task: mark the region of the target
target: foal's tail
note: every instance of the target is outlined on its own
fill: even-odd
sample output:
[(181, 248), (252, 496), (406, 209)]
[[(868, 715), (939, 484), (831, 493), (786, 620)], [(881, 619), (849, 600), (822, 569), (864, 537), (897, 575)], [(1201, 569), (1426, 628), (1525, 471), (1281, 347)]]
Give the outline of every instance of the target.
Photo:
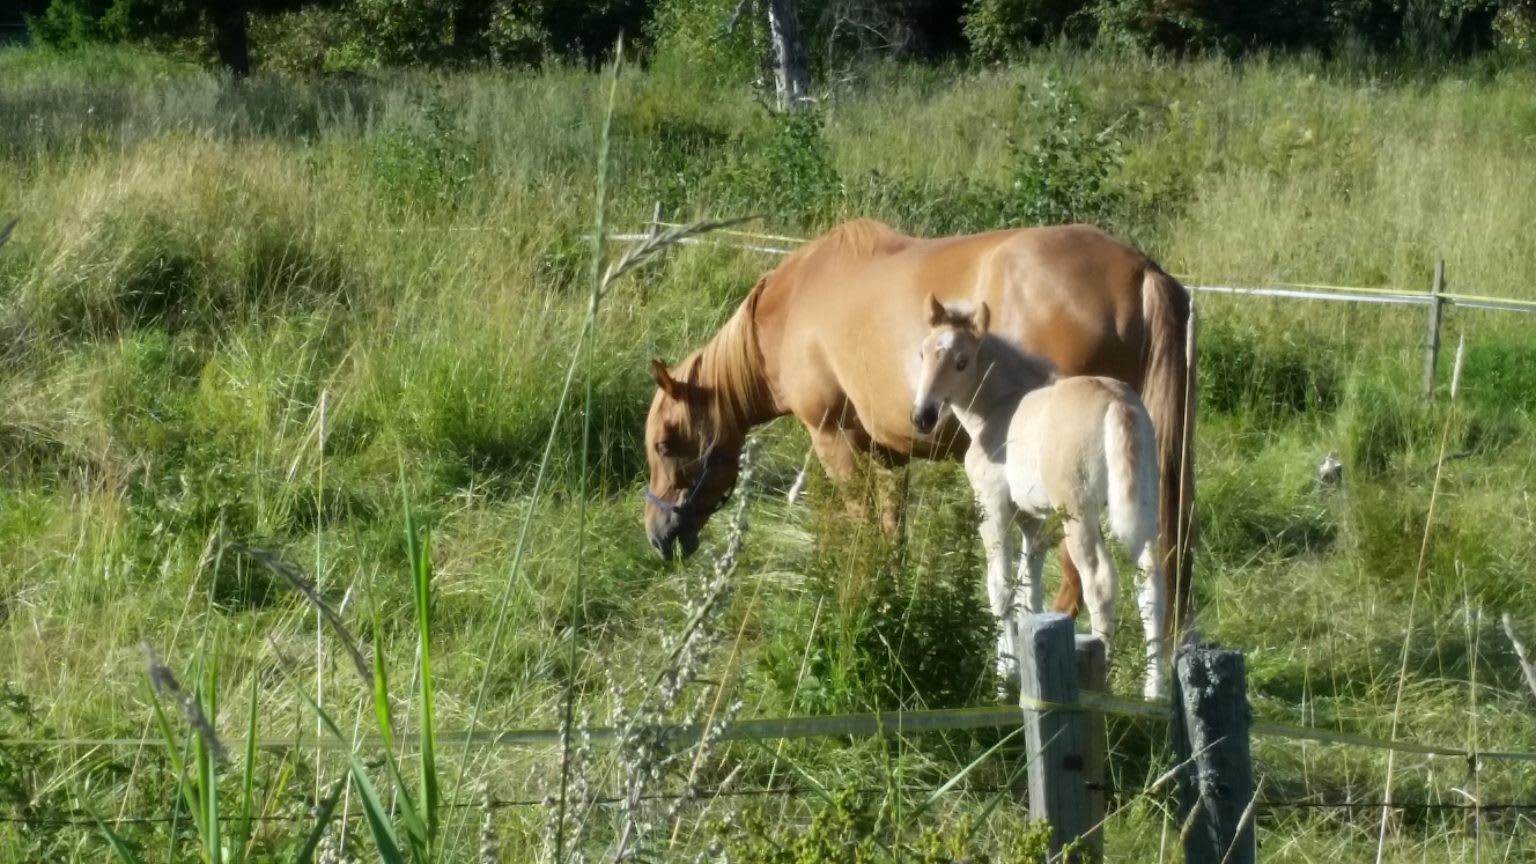
[(1126, 546), (1133, 560), (1139, 558), (1143, 549), (1157, 538), (1158, 486), (1155, 432), (1149, 417), (1137, 401), (1133, 391), (1126, 387), (1123, 392), (1125, 397), (1111, 401), (1105, 415), (1104, 452), (1106, 461), (1107, 491), (1106, 516), (1111, 534)]
[(1193, 446), (1195, 422), (1195, 363), (1191, 296), (1186, 287), (1151, 263), (1143, 277), (1142, 298), (1148, 348), (1144, 384), (1141, 395), (1155, 428), (1159, 482), (1157, 553), (1165, 576), (1168, 597), (1172, 598), (1169, 634), (1177, 642), (1191, 625), (1190, 610), (1193, 534)]

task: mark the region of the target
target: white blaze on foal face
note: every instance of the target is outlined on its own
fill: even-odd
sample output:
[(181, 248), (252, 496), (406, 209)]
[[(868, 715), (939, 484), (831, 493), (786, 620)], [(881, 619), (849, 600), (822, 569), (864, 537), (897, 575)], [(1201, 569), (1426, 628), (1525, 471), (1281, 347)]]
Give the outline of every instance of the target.
[(957, 394), (959, 386), (970, 379), (978, 343), (975, 335), (961, 329), (946, 326), (931, 331), (925, 339), (920, 350), (920, 362), (921, 370), (912, 415), (914, 425), (920, 432), (927, 433), (936, 425), (940, 412)]

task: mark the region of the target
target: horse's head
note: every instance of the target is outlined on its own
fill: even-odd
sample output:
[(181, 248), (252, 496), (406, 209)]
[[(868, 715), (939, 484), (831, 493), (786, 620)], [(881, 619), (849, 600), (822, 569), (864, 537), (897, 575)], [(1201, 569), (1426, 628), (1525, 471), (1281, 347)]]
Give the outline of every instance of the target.
[(932, 432), (937, 425), (942, 410), (958, 397), (965, 398), (974, 392), (977, 355), (990, 322), (990, 312), (985, 302), (979, 303), (974, 312), (957, 311), (943, 305), (930, 293), (927, 298), (929, 331), (920, 346), (920, 375), (917, 383), (911, 417), (915, 429), (924, 435)]
[(675, 375), (661, 360), (652, 360), (651, 371), (657, 386), (645, 427), (645, 443), (650, 479), (645, 494), (644, 522), (651, 544), (665, 560), (672, 557), (674, 545), (680, 545), (684, 557), (692, 554), (699, 544), (698, 533), (709, 517), (723, 505), (735, 485), (739, 469), (740, 441), (734, 441), (730, 431), (721, 429), (713, 396), (699, 380), (701, 358), (697, 355), (685, 364), (687, 372)]

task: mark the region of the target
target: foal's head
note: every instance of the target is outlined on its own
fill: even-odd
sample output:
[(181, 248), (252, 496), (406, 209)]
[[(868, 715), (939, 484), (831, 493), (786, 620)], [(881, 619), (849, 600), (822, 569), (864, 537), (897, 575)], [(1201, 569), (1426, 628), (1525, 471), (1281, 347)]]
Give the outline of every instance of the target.
[(920, 375), (916, 386), (911, 418), (918, 433), (929, 434), (936, 426), (942, 410), (956, 399), (969, 399), (975, 392), (978, 352), (990, 322), (990, 312), (985, 302), (979, 302), (973, 312), (958, 311), (945, 306), (930, 293), (927, 297), (927, 311), (930, 330), (922, 342), (920, 350)]

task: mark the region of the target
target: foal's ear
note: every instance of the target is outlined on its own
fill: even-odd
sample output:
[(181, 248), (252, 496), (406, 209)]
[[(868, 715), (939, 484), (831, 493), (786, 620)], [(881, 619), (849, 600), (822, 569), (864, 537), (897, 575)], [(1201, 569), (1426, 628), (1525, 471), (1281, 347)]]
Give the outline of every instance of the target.
[(987, 333), (990, 322), (990, 311), (988, 306), (985, 301), (980, 301), (973, 316), (973, 326), (976, 333), (983, 336)]
[(679, 398), (682, 387), (671, 375), (666, 364), (659, 357), (651, 360), (651, 374), (657, 386), (670, 397)]
[(937, 299), (931, 291), (927, 296), (926, 300), (928, 312), (928, 323), (930, 327), (938, 327), (944, 324), (948, 320), (949, 316), (948, 312), (945, 308)]

